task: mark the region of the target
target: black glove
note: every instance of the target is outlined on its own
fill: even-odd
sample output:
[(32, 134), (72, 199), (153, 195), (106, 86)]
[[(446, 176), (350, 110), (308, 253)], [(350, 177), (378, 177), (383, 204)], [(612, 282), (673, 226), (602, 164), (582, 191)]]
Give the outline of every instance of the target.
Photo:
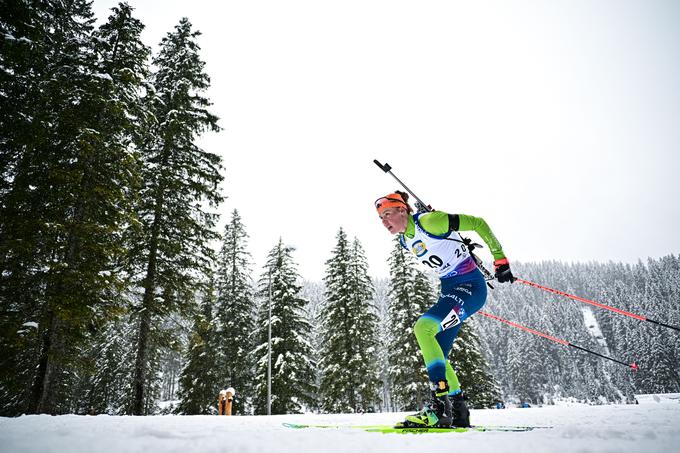
[(494, 261), (495, 277), (498, 282), (501, 283), (509, 282), (512, 283), (515, 279), (510, 269), (509, 263), (506, 257), (505, 258)]

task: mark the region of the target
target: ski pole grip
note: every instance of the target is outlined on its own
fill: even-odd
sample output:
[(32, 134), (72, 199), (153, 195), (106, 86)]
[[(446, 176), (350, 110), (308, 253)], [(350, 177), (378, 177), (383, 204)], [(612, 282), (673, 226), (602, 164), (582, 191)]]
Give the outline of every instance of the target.
[(391, 166), (388, 163), (382, 164), (377, 160), (374, 159), (374, 163), (382, 170), (387, 173), (388, 172), (391, 170)]

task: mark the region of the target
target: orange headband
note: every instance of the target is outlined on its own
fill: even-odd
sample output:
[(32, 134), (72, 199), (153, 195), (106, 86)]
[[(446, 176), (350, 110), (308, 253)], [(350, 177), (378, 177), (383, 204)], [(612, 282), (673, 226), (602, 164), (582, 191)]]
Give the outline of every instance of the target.
[(408, 209), (408, 205), (406, 203), (400, 195), (396, 193), (392, 193), (380, 198), (375, 201), (375, 206), (379, 214), (382, 214), (386, 209), (394, 207), (403, 207)]

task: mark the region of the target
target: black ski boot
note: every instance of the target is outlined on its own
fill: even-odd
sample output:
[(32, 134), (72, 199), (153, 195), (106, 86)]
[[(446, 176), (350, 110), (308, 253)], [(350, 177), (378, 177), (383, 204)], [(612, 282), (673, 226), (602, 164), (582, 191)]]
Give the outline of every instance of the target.
[[(437, 424), (440, 427), (452, 427), (452, 403), (448, 395), (449, 389), (448, 384), (444, 383), (446, 388), (438, 389), (433, 392), (433, 403), (439, 420)], [(441, 386), (442, 382), (439, 383)]]
[(448, 396), (449, 387), (445, 381), (440, 381), (432, 392), (431, 401), (421, 411), (415, 414), (407, 416), (405, 421), (397, 424), (396, 428), (403, 428), (450, 427), (452, 422), (452, 406)]
[(465, 396), (463, 393), (459, 393), (451, 397), (452, 403), (452, 421), (451, 425), (455, 427), (470, 427), (470, 421), (469, 417), (470, 413), (465, 403)]

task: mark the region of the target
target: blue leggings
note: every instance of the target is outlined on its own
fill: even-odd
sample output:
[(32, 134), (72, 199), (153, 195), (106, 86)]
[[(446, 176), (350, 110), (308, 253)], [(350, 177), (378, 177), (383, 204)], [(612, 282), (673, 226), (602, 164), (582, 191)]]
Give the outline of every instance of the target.
[(476, 269), (470, 273), (441, 280), (441, 294), (436, 304), (420, 317), (414, 327), (415, 334), (422, 353), (429, 378), (431, 382), (448, 381), (450, 394), (460, 393), (460, 385), (457, 376), (450, 363), (447, 359), (455, 339), (464, 321), (482, 307), (486, 301), (487, 291), (486, 284), (483, 275)]

